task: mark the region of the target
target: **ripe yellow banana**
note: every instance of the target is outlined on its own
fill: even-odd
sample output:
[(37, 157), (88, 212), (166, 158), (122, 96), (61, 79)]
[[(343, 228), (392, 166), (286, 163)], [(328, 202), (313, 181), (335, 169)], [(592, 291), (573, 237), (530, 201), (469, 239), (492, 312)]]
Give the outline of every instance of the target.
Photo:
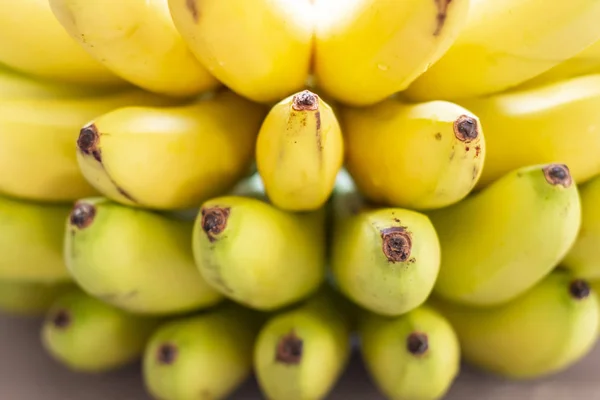
[(486, 146), (482, 127), (477, 116), (456, 104), (442, 101), (435, 101), (417, 104), (408, 104), (395, 99), (389, 99), (374, 106), (366, 108), (339, 108), (345, 141), (346, 157), (346, 167), (362, 193), (373, 202), (392, 206), (416, 209), (428, 209), (448, 206), (462, 199), (472, 190), (479, 178), (486, 154)]
[(177, 209), (197, 207), (205, 200), (226, 191), (245, 175), (254, 157), (255, 140), (266, 111), (263, 107), (247, 100), (230, 91), (222, 91), (211, 96), (203, 97), (192, 103), (165, 108), (149, 107), (124, 107), (99, 116), (81, 129), (77, 144), (77, 159), (84, 177), (101, 193), (115, 201), (132, 206), (157, 209)]
[(404, 93), (410, 100), (454, 100), (486, 95), (514, 87), (546, 71), (577, 54), (600, 38), (600, 2), (593, 0), (575, 0), (549, 3), (543, 0), (513, 0), (491, 1), (479, 0), (471, 2), (468, 18), (464, 23), (460, 35), (444, 56), (414, 82)]
[(70, 281), (71, 279), (64, 262), (62, 251), (64, 232), (64, 222), (69, 214), (70, 206), (44, 204), (22, 201), (0, 196), (0, 221), (2, 221), (2, 229), (0, 233), (0, 280), (6, 281), (50, 283), (57, 282)]
[(194, 229), (193, 248), (196, 263), (205, 280), (224, 295), (248, 307), (268, 311), (283, 307), (305, 298), (318, 288), (325, 278), (325, 235), (323, 210), (307, 213), (295, 213), (282, 210), (258, 198), (242, 196), (224, 196), (211, 199), (203, 204)]
[(278, 101), (303, 88), (308, 78), (312, 52), (313, 28), (311, 0), (168, 0), (169, 5), (174, 23), (191, 50), (210, 72), (232, 90), (254, 101), (269, 103)]
[(79, 198), (93, 195), (98, 193), (80, 171), (76, 156), (75, 145), (79, 129), (91, 119), (120, 107), (138, 105), (167, 106), (170, 100), (135, 89), (93, 96), (80, 97), (74, 94), (68, 96), (59, 90), (56, 98), (50, 97), (52, 92), (33, 97), (9, 96), (5, 99), (0, 93), (0, 170), (11, 172), (0, 174), (0, 192), (11, 196), (43, 202), (70, 202)]
[(90, 85), (123, 86), (127, 84), (107, 69), (83, 50), (64, 30), (51, 11), (48, 0), (0, 0), (0, 8), (5, 11), (0, 14), (0, 63), (29, 74), (59, 81)]
[(372, 105), (397, 92), (403, 90), (446, 52), (457, 37), (467, 16), (470, 0), (416, 0), (394, 1), (366, 0), (348, 1), (315, 0), (316, 19), (314, 73), (317, 86), (330, 96), (346, 104), (358, 106)]
[(476, 306), (492, 306), (508, 302), (526, 291), (547, 275), (566, 254), (575, 241), (581, 222), (581, 211), (578, 190), (572, 179), (566, 166), (559, 164), (544, 164), (525, 167), (512, 171), (482, 190), (455, 205), (443, 209), (433, 210), (429, 214), (440, 239), (442, 259), (439, 275), (433, 292), (451, 301)]
[(586, 279), (600, 280), (600, 210), (598, 206), (600, 203), (600, 175), (584, 184), (579, 186), (579, 190), (581, 202), (581, 214), (582, 212), (581, 227), (577, 239), (561, 263), (562, 266), (567, 268), (579, 277)]
[(75, 285), (71, 282), (50, 282), (52, 283), (29, 281), (18, 281), (2, 280), (0, 283), (0, 312), (22, 316), (39, 316), (45, 314), (55, 300), (64, 293), (71, 290)]
[(49, 0), (53, 13), (69, 35), (91, 55), (120, 77), (146, 90), (170, 96), (187, 97), (216, 88), (220, 84), (197, 60), (188, 48), (174, 26), (170, 15), (167, 0), (125, 0), (113, 1), (91, 0)]
[(162, 325), (152, 336), (146, 348), (143, 359), (143, 377), (145, 385), (152, 396), (158, 399), (173, 400), (225, 399), (250, 376), (252, 369), (252, 353), (255, 338), (263, 321), (262, 316), (257, 316), (249, 310), (230, 303), (198, 315), (173, 320)]
[(264, 121), (259, 132), (256, 147), (256, 165), (265, 187), (266, 193), (273, 204), (280, 208), (293, 211), (304, 211), (315, 210), (323, 206), (332, 192), (338, 172), (342, 167), (344, 156), (344, 145), (340, 126), (332, 108), (317, 95), (307, 90), (290, 96), (276, 104), (270, 111)]
[(76, 202), (69, 216), (64, 234), (64, 256), (69, 271), (79, 286), (88, 293), (108, 303), (130, 312), (150, 314), (172, 314), (210, 307), (220, 302), (223, 297), (203, 280), (194, 263), (191, 244), (194, 221), (190, 221), (121, 205), (102, 198), (88, 198)]
[(457, 336), (449, 322), (441, 315), (430, 307), (424, 305), (402, 316), (387, 318), (376, 314), (368, 313), (362, 315), (359, 328), (362, 356), (368, 373), (379, 390), (390, 400), (433, 400), (442, 399), (450, 388), (458, 374), (460, 367), (460, 348)]
[[(597, 339), (600, 309), (596, 294), (590, 288), (586, 281), (574, 278), (562, 271), (554, 271), (532, 288), (507, 304), (489, 309), (477, 309), (432, 299), (431, 304), (437, 309), (450, 321), (458, 336), (464, 360), (475, 366), (496, 374), (514, 379), (535, 379), (564, 370), (578, 361), (591, 350)], [(513, 279), (521, 279), (516, 274)]]
[(131, 314), (107, 304), (86, 294), (77, 288), (62, 295), (54, 302), (48, 311), (45, 322), (42, 328), (42, 340), (44, 347), (49, 354), (64, 366), (74, 371), (96, 373), (114, 370), (132, 362), (141, 357), (147, 341), (159, 322), (157, 319)]
[(349, 310), (341, 299), (337, 298), (334, 292), (326, 289), (294, 308), (274, 315), (261, 329), (254, 347), (254, 368), (261, 391), (269, 400), (317, 400), (326, 398), (346, 366), (350, 355), (350, 336), (352, 328), (352, 320), (348, 314)]
[(545, 86), (532, 89), (461, 101), (460, 104), (477, 115), (485, 129), (487, 148), (485, 163), (482, 174), (477, 186), (481, 188), (514, 169), (534, 164), (559, 162), (568, 165), (572, 176), (576, 183), (582, 183), (600, 172), (600, 159), (594, 155), (600, 153), (600, 136), (597, 131), (600, 120), (600, 74), (574, 78)]

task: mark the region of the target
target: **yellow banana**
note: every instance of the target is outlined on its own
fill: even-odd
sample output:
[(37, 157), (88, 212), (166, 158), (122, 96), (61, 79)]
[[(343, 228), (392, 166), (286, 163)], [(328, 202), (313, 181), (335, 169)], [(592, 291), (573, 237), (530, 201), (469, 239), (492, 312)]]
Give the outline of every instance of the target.
[(168, 0), (169, 5), (174, 23), (191, 50), (212, 74), (232, 90), (254, 101), (269, 103), (278, 101), (303, 88), (308, 78), (311, 60), (313, 35), (312, 6), (309, 0)]
[(44, 347), (49, 354), (64, 366), (74, 371), (96, 373), (104, 372), (117, 369), (138, 359), (142, 354), (147, 341), (159, 322), (157, 319), (131, 314), (107, 304), (84, 293), (77, 288), (60, 296), (52, 305), (48, 311), (45, 322), (42, 328), (42, 342)]
[[(522, 295), (503, 305), (489, 309), (477, 309), (432, 299), (431, 304), (443, 314), (451, 323), (459, 338), (463, 358), (466, 362), (490, 372), (513, 379), (534, 379), (553, 374), (565, 369), (576, 363), (591, 350), (598, 337), (599, 307), (596, 294), (590, 288), (587, 282), (573, 277), (561, 271), (556, 271), (551, 273), (536, 285)], [(521, 277), (516, 275), (512, 278), (517, 280)]]
[(77, 144), (77, 159), (84, 177), (101, 193), (115, 201), (132, 206), (159, 209), (176, 209), (198, 207), (202, 201), (226, 191), (244, 176), (253, 160), (256, 137), (266, 110), (261, 106), (244, 99), (230, 91), (222, 91), (212, 96), (203, 97), (193, 103), (166, 108), (148, 107), (123, 107), (97, 117), (81, 129)]
[(220, 302), (223, 298), (218, 292), (210, 287), (200, 275), (194, 263), (191, 242), (194, 222), (121, 205), (102, 198), (88, 198), (76, 202), (69, 216), (64, 233), (64, 257), (70, 273), (79, 286), (88, 293), (108, 303), (130, 312), (150, 314), (172, 314), (210, 307)]
[(146, 90), (170, 96), (187, 97), (216, 88), (220, 84), (196, 59), (186, 45), (173, 24), (169, 10), (167, 0), (125, 0), (113, 1), (91, 0), (49, 0), (53, 13), (69, 35), (91, 55), (120, 77)]
[(329, 95), (346, 104), (358, 106), (372, 105), (397, 92), (403, 90), (446, 52), (457, 37), (467, 16), (470, 0), (416, 0), (394, 1), (368, 0), (348, 1), (315, 0), (317, 18), (315, 40), (314, 73), (317, 86)]
[(348, 363), (351, 348), (350, 343), (350, 336), (352, 328), (352, 320), (348, 314), (349, 310), (341, 299), (337, 298), (335, 293), (326, 288), (302, 304), (273, 316), (261, 329), (254, 347), (254, 368), (261, 391), (269, 400), (317, 400), (326, 398)]
[(26, 73), (44, 78), (60, 81), (90, 85), (123, 86), (127, 84), (107, 69), (83, 50), (64, 30), (51, 11), (48, 0), (0, 0), (0, 8), (5, 11), (0, 14), (0, 63)]
[(527, 90), (465, 100), (459, 103), (479, 117), (486, 133), (487, 150), (484, 168), (477, 186), (481, 187), (490, 183), (513, 169), (533, 164), (558, 162), (567, 164), (576, 183), (583, 182), (600, 172), (600, 158), (594, 156), (600, 152), (600, 137), (596, 130), (600, 122), (600, 115), (597, 110), (600, 105), (600, 74), (574, 78), (545, 86)]
[(257, 316), (249, 310), (230, 303), (201, 314), (173, 320), (162, 325), (152, 336), (145, 350), (143, 361), (143, 377), (145, 386), (155, 399), (169, 400), (225, 399), (250, 376), (252, 369), (252, 353), (255, 338), (262, 323), (262, 316)]
[(284, 211), (258, 198), (242, 196), (223, 196), (209, 200), (203, 204), (194, 229), (193, 248), (196, 263), (204, 279), (223, 294), (240, 303), (252, 308), (269, 311), (289, 305), (306, 297), (316, 290), (325, 279), (325, 235), (323, 210), (307, 213), (296, 213)]
[(256, 159), (257, 169), (264, 184), (266, 193), (273, 204), (280, 208), (295, 211), (307, 211), (322, 208), (332, 192), (337, 174), (342, 166), (344, 157), (343, 138), (339, 124), (332, 108), (315, 94), (308, 91), (302, 91), (282, 100), (273, 107), (265, 119), (259, 132), (256, 147)]
[(547, 275), (566, 254), (575, 241), (581, 222), (581, 211), (578, 190), (571, 177), (567, 166), (558, 164), (547, 164), (524, 167), (510, 172), (492, 184), (455, 205), (428, 213), (440, 238), (442, 259), (439, 275), (434, 288), (434, 293), (451, 301), (474, 306), (492, 306), (508, 302), (526, 291)]
[(442, 399), (451, 387), (460, 370), (460, 348), (457, 336), (449, 322), (431, 307), (424, 305), (402, 316), (387, 318), (376, 314), (366, 313), (362, 315), (359, 330), (362, 357), (369, 375), (379, 390), (390, 400), (433, 400)]
[(412, 100), (455, 100), (491, 94), (512, 88), (546, 71), (577, 54), (600, 38), (600, 3), (594, 0), (575, 0), (549, 3), (544, 0), (510, 0), (494, 1), (479, 0), (471, 2), (469, 13), (459, 36), (447, 52), (409, 87), (403, 94)]
[(0, 312), (22, 316), (39, 316), (45, 314), (55, 300), (64, 293), (71, 290), (74, 286), (72, 282), (54, 282), (50, 283), (30, 281), (14, 281), (4, 280), (0, 282)]
[(407, 104), (395, 99), (388, 99), (374, 106), (365, 108), (340, 108), (341, 122), (345, 140), (346, 166), (360, 191), (373, 202), (392, 206), (416, 209), (428, 209), (448, 206), (462, 199), (472, 190), (479, 178), (486, 154), (486, 146), (482, 127), (477, 116), (462, 107), (449, 102), (435, 101), (417, 104)]
[(43, 202), (70, 202), (82, 197), (90, 196), (97, 193), (81, 172), (77, 161), (75, 147), (79, 129), (91, 119), (119, 107), (141, 105), (165, 106), (170, 103), (168, 99), (152, 95), (137, 89), (83, 97), (58, 92), (57, 98), (52, 98), (50, 92), (44, 95), (27, 98), (23, 97), (3, 98), (0, 94), (0, 170), (11, 172), (0, 174), (0, 192), (11, 196)]
[(70, 206), (44, 204), (22, 201), (0, 196), (0, 219), (2, 226), (0, 237), (0, 280), (7, 281), (50, 283), (68, 281), (72, 280), (64, 263), (62, 250), (64, 233), (64, 222), (69, 214)]

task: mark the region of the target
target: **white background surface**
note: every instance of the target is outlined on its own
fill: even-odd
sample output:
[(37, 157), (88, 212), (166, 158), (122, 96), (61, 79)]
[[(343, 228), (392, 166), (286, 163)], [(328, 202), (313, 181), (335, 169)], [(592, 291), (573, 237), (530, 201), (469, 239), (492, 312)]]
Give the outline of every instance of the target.
[[(133, 365), (114, 373), (93, 376), (72, 373), (53, 361), (42, 349), (39, 338), (40, 320), (11, 317), (0, 315), (0, 400), (150, 400), (143, 386), (138, 365)], [(594, 351), (574, 367), (550, 378), (539, 381), (526, 383), (508, 382), (479, 373), (464, 366), (462, 373), (445, 400), (568, 400), (575, 399), (600, 400), (600, 343)], [(357, 399), (384, 400), (370, 383), (356, 355), (353, 361), (333, 392), (328, 398), (334, 400), (352, 400)], [(251, 380), (229, 398), (235, 400), (258, 400), (262, 398), (254, 382)]]

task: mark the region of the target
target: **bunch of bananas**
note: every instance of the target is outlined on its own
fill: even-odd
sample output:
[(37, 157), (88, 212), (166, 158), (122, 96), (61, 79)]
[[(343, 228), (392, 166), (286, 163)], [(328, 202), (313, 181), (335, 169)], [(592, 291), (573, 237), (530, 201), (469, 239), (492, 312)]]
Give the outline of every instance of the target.
[(230, 396), (253, 372), (265, 397), (274, 400), (316, 400), (326, 398), (346, 367), (356, 337), (370, 380), (387, 398), (397, 400), (441, 400), (453, 385), (463, 360), (490, 373), (513, 379), (535, 379), (566, 369), (590, 352), (600, 333), (600, 211), (596, 209), (600, 196), (600, 1), (589, 0), (550, 3), (538, 0), (0, 0), (0, 45), (0, 310), (19, 315), (45, 315), (41, 338), (47, 351), (66, 368), (85, 373), (105, 372), (142, 359), (144, 384), (151, 396), (165, 400), (221, 399)]

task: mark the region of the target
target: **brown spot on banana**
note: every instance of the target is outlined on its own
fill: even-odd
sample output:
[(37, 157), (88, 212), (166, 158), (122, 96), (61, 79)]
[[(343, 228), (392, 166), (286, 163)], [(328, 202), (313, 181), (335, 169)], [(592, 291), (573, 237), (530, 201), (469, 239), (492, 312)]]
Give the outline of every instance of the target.
[(303, 340), (297, 336), (293, 329), (291, 332), (281, 337), (276, 346), (275, 357), (275, 362), (291, 365), (296, 365), (301, 362), (303, 353)]
[(199, 19), (199, 12), (197, 4), (197, 0), (185, 0), (186, 2), (186, 7), (189, 12), (191, 15), (195, 23), (197, 23)]
[(203, 230), (207, 236), (208, 240), (212, 243), (218, 239), (215, 237), (225, 230), (230, 212), (230, 208), (213, 207), (211, 208), (203, 208), (201, 211), (202, 220), (201, 221), (201, 225)]
[(569, 169), (566, 165), (562, 164), (549, 164), (543, 168), (544, 175), (547, 182), (553, 185), (560, 185), (566, 188), (570, 187), (572, 183), (572, 178)]
[(393, 263), (398, 262), (404, 262), (408, 260), (411, 254), (412, 242), (409, 234), (404, 227), (390, 227), (380, 231), (382, 239), (382, 250), (388, 261)]
[(437, 23), (436, 28), (433, 34), (434, 36), (438, 36), (441, 32), (445, 23), (447, 16), (448, 11), (448, 7), (452, 0), (435, 0), (437, 7), (438, 11), (436, 17)]

